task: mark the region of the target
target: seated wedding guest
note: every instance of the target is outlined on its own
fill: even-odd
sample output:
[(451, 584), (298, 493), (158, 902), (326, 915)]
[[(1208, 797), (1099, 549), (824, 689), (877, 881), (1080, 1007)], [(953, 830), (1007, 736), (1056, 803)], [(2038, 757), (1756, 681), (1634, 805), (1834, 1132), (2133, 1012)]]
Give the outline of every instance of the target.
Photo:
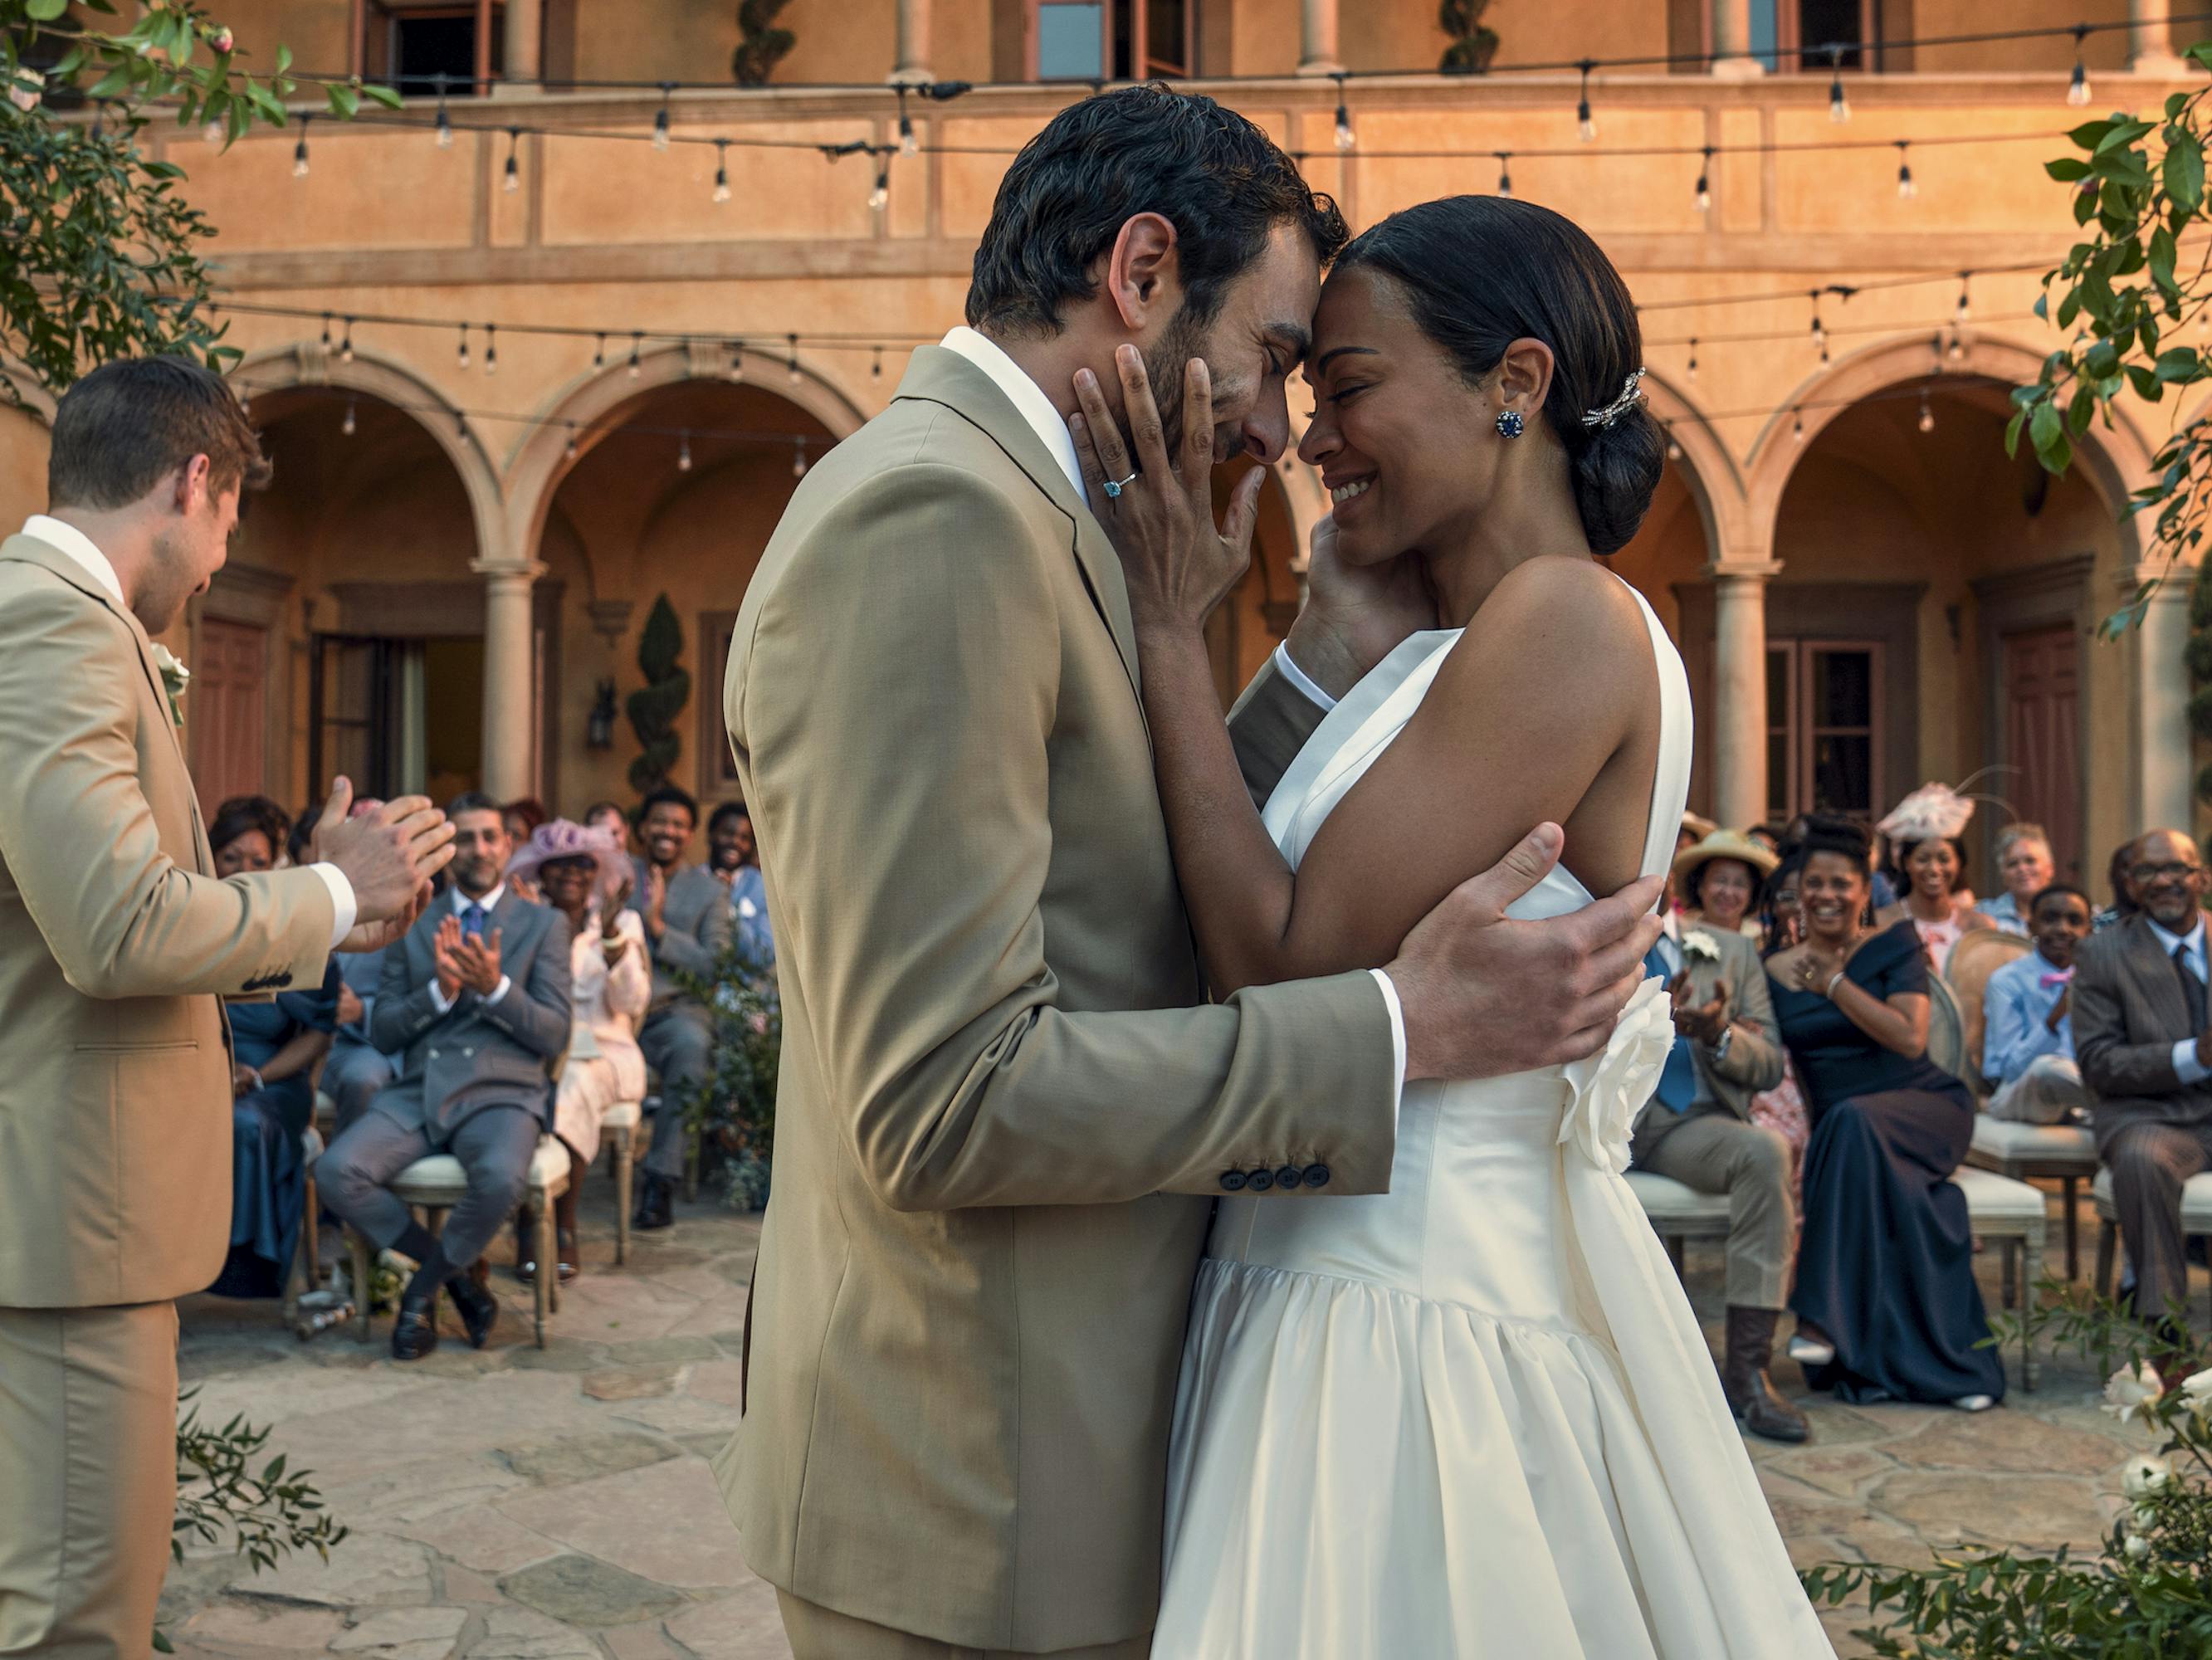
[[(303, 1225), (305, 1171), (301, 1140), (313, 1113), (313, 1069), (331, 1043), (343, 957), (332, 956), (319, 988), (283, 993), (271, 1000), (233, 1002), (228, 1006), (233, 1066), (233, 1183), (229, 1253), (225, 1266), (209, 1290), (228, 1298), (281, 1297)], [(216, 874), (223, 878), (273, 869), (269, 838), (271, 824), (264, 799), (247, 797), (227, 803), (207, 829)]]
[[(622, 903), (631, 880), (629, 858), (611, 832), (556, 819), (539, 828), (507, 865), (508, 881), (535, 879), (549, 907), (567, 918), (571, 932), (571, 1041), (556, 1096), (553, 1128), (570, 1157), (570, 1184), (555, 1203), (558, 1275), (563, 1284), (577, 1277), (576, 1219), (581, 1186), (599, 1148), (602, 1118), (614, 1103), (642, 1098), (646, 1079), (645, 1062), (633, 1034), (650, 998), (651, 977), (641, 923)], [(517, 1273), (526, 1282), (538, 1271), (532, 1252), (535, 1230), (518, 1226)]]
[(2093, 932), (2101, 933), (2136, 914), (2137, 908), (2130, 891), (2127, 874), (2132, 861), (2135, 842), (2130, 840), (2115, 849), (2107, 864), (2107, 890), (2112, 897), (2109, 903), (2097, 911), (2093, 920)]
[(611, 832), (627, 854), (630, 836), (630, 822), (628, 815), (619, 804), (612, 800), (602, 800), (592, 803), (586, 810), (580, 822), (588, 829), (605, 829)]
[[(1809, 1116), (1786, 1047), (1783, 1054), (1783, 1075), (1778, 1084), (1753, 1096), (1748, 1114), (1749, 1122), (1776, 1132), (1790, 1148), (1792, 1192), (1797, 1197), (1796, 1225), (1802, 1232), (1802, 1154), (1810, 1134)], [(1798, 883), (1805, 858), (1802, 847), (1792, 847), (1783, 857), (1766, 885), (1760, 954), (1763, 960), (1797, 943), (1802, 937), (1802, 919), (1798, 909)]]
[[(208, 825), (211, 848), (221, 867), (228, 847), (228, 867), (219, 871), (224, 877), (243, 871), (264, 872), (282, 867), (292, 826), (290, 816), (271, 799), (257, 794), (228, 798), (218, 806)], [(233, 832), (225, 843), (215, 841), (214, 831), (217, 824), (229, 827)]]
[(2035, 944), (2034, 951), (1994, 970), (1985, 984), (1982, 1070), (1995, 1091), (1987, 1110), (1993, 1118), (2040, 1124), (2064, 1123), (2084, 1114), (2091, 1105), (2075, 1057), (2070, 1015), (2076, 948), (2091, 930), (2087, 897), (2069, 884), (2052, 884), (2034, 897), (2024, 909)]
[(1655, 1091), (1634, 1122), (1631, 1165), (1673, 1178), (1699, 1192), (1729, 1196), (1731, 1223), (1726, 1245), (1726, 1349), (1720, 1372), (1723, 1393), (1741, 1428), (1770, 1439), (1796, 1444), (1809, 1437), (1808, 1420), (1771, 1385), (1769, 1369), (1776, 1328), (1785, 1303), (1796, 1227), (1790, 1147), (1781, 1136), (1747, 1120), (1752, 1095), (1781, 1081), (1784, 1055), (1763, 969), (1753, 944), (1739, 933), (1686, 924), (1670, 913), (1645, 969), (1667, 979), (1672, 990), (1675, 1038)]
[(2029, 903), (2056, 879), (2057, 867), (2047, 834), (2039, 824), (2016, 822), (1999, 832), (1995, 854), (2003, 891), (1978, 903), (1975, 909), (1998, 928), (2021, 936), (2033, 933), (2029, 922)]
[(665, 784), (645, 797), (637, 834), (644, 855), (635, 861), (634, 904), (641, 916), (654, 968), (651, 1008), (639, 1035), (641, 1048), (659, 1080), (658, 1101), (651, 1104), (653, 1140), (640, 1167), (641, 1177), (633, 1227), (651, 1231), (672, 1225), (672, 1198), (686, 1152), (680, 1104), (690, 1091), (704, 1083), (711, 1069), (714, 1039), (712, 1019), (706, 1006), (676, 979), (674, 971), (711, 978), (732, 926), (729, 891), (706, 866), (683, 864), (697, 824), (696, 802), (680, 787)]
[(1673, 866), (1673, 881), (1680, 897), (1684, 925), (1704, 925), (1717, 933), (1736, 933), (1755, 940), (1765, 933), (1759, 916), (1764, 881), (1779, 862), (1778, 856), (1757, 842), (1732, 831), (1717, 830), (1677, 855)]
[[(534, 798), (525, 797), (508, 803), (501, 810), (503, 821), (511, 846), (518, 849), (526, 847), (537, 829), (548, 821), (550, 815), (543, 804)], [(524, 879), (514, 882), (515, 891), (520, 897), (534, 903), (541, 902), (541, 897), (532, 879)]]
[(1970, 1146), (1975, 1108), (1966, 1085), (1926, 1060), (1929, 967), (1919, 938), (1908, 920), (1877, 930), (1864, 927), (1870, 869), (1867, 832), (1844, 820), (1815, 818), (1808, 830), (1799, 891), (1806, 938), (1769, 961), (1776, 1014), (1814, 1115), (1805, 1162), (1802, 1235), (1792, 1303), (1798, 1328), (1789, 1349), (1812, 1383), (1853, 1402), (1897, 1400), (1948, 1402), (1969, 1411), (1988, 1408), (2004, 1391), (2003, 1369), (1994, 1348), (1972, 1266), (1972, 1231), (1963, 1192), (1949, 1180)]
[[(390, 946), (368, 1035), (373, 1046), (402, 1056), (400, 1074), (331, 1145), (316, 1167), (324, 1202), (378, 1249), (397, 1249), (420, 1265), (403, 1292), (392, 1340), (395, 1359), (416, 1360), (437, 1347), (436, 1305), (441, 1284), (453, 1296), (472, 1346), (483, 1347), (496, 1321), (498, 1301), (470, 1272), (520, 1201), (550, 1103), (551, 1065), (571, 1044), (569, 921), (563, 915), (518, 898), (503, 877), (510, 850), (498, 803), (472, 792), (457, 798), (447, 809), (455, 830), (451, 891), (428, 908), (403, 939)], [(433, 1152), (451, 1152), (465, 1170), (467, 1192), (433, 1237), (386, 1185), (401, 1171)]]
[(2179, 1204), (2185, 1181), (2212, 1165), (2212, 1018), (2208, 1018), (2204, 865), (2194, 842), (2180, 830), (2153, 830), (2133, 842), (2126, 874), (2134, 915), (2080, 944), (2069, 991), (2074, 1043), (2082, 1079), (2096, 1101), (2094, 1125), (2100, 1157), (2110, 1170), (2120, 1231), (2136, 1276), (2134, 1308), (2141, 1320), (2163, 1322), (2170, 1298), (2186, 1300), (2188, 1282)]
[(1880, 910), (1875, 920), (1881, 927), (1909, 918), (1936, 972), (1943, 973), (1953, 949), (1962, 933), (1993, 925), (1976, 911), (1972, 892), (1966, 885), (1966, 849), (1962, 833), (1973, 812), (1973, 803), (1942, 783), (1931, 783), (1909, 795), (1876, 828), (1893, 852), (1894, 867), (1905, 885), (1902, 903)]
[(1784, 850), (1786, 826), (1774, 824), (1767, 824), (1752, 827), (1741, 832), (1745, 838), (1763, 847), (1778, 857)]
[(1677, 840), (1677, 854), (1686, 850), (1717, 828), (1715, 821), (1686, 810), (1683, 814)]
[[(333, 1103), (333, 1135), (350, 1126), (376, 1092), (390, 1083), (396, 1072), (394, 1058), (377, 1050), (368, 1042), (368, 1028), (383, 970), (384, 950), (341, 955), (335, 1031), (321, 1077), (320, 1089)], [(356, 801), (350, 817), (359, 818), (379, 810), (382, 802), (372, 798)]]
[(746, 963), (756, 971), (772, 970), (775, 959), (772, 930), (750, 815), (742, 800), (722, 803), (710, 817), (708, 869), (726, 884), (736, 938)]

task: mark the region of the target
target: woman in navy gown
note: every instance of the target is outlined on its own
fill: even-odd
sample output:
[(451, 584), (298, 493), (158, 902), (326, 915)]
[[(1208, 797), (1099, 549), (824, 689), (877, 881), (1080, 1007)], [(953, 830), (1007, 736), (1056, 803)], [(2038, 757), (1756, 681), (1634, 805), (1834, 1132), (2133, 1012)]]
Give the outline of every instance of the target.
[[(303, 1222), (305, 1174), (301, 1140), (313, 1115), (313, 1067), (329, 1046), (336, 1019), (340, 979), (335, 958), (322, 985), (314, 990), (283, 994), (272, 1001), (232, 1004), (228, 1011), (234, 1041), (234, 1204), (228, 1261), (210, 1290), (219, 1295), (246, 1298), (282, 1296)], [(264, 801), (258, 797), (223, 804), (209, 831), (217, 874), (224, 878), (272, 868), (276, 853)]]
[(1972, 1267), (1971, 1228), (1963, 1193), (1949, 1180), (1970, 1146), (1975, 1108), (1966, 1086), (1925, 1058), (1929, 1012), (1926, 957), (1910, 919), (1878, 931), (1867, 927), (1870, 881), (1867, 832), (1843, 820), (1814, 818), (1808, 828), (1798, 897), (1805, 938), (1769, 960), (1775, 1011), (1814, 1117), (1804, 1162), (1802, 1237), (1793, 1299), (1799, 1334), (1790, 1347), (1812, 1383), (1849, 1401), (1913, 1400), (1983, 1410), (2002, 1395), (2005, 1378), (1996, 1349), (1981, 1346), (1990, 1331)]

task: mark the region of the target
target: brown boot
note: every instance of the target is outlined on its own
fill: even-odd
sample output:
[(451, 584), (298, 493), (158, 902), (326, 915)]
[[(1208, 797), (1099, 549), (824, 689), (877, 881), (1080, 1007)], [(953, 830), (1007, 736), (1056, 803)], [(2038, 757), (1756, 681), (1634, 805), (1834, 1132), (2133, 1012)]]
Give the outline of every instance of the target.
[(1731, 1305), (1726, 1310), (1726, 1356), (1720, 1371), (1724, 1396), (1740, 1426), (1749, 1432), (1778, 1442), (1798, 1444), (1809, 1440), (1811, 1426), (1803, 1414), (1775, 1389), (1767, 1373), (1779, 1311)]

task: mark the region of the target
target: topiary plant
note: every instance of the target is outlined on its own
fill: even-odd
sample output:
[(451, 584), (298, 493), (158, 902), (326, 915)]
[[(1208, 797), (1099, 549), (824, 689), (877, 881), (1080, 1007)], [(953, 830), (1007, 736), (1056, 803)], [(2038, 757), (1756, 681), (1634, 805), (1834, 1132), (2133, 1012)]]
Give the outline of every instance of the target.
[(742, 40), (733, 54), (732, 72), (740, 86), (766, 85), (777, 64), (793, 50), (797, 41), (793, 32), (775, 27), (775, 21), (789, 0), (743, 0), (737, 15)]
[(1439, 11), (1439, 26), (1453, 40), (1441, 59), (1440, 70), (1449, 74), (1482, 74), (1487, 71), (1501, 41), (1498, 33), (1480, 22), (1490, 0), (1443, 0)]
[(675, 724), (688, 702), (691, 683), (690, 674), (678, 664), (684, 646), (682, 630), (677, 614), (665, 593), (657, 599), (641, 633), (637, 660), (647, 684), (626, 699), (626, 711), (641, 745), (641, 753), (631, 764), (628, 775), (632, 787), (641, 796), (666, 781), (682, 750)]

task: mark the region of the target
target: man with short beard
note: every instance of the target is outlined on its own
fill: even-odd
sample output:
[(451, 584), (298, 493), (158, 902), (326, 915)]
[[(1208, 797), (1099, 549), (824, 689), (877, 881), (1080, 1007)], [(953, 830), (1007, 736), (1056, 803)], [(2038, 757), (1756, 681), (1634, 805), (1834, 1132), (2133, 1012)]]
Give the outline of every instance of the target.
[(178, 731), (186, 708), (179, 666), (153, 644), (223, 565), (242, 490), (264, 483), (270, 469), (234, 396), (212, 371), (180, 357), (109, 362), (83, 377), (58, 402), (51, 433), (47, 509), (0, 545), (0, 1654), (108, 1660), (147, 1654), (173, 1523), (178, 1324), (172, 1299), (209, 1285), (225, 1261), (232, 1215), (232, 1065), (221, 998), (259, 998), (322, 981), (331, 951), (373, 949), (404, 929), (450, 854), (444, 818), (416, 797), (349, 819), (350, 786), (338, 780), (304, 867), (217, 877)]
[(2169, 1298), (2186, 1299), (2188, 1278), (2179, 1205), (2186, 1180), (2212, 1166), (2212, 1018), (2208, 1018), (2204, 865), (2193, 840), (2179, 830), (2157, 830), (2137, 839), (2123, 864), (2136, 914), (2079, 944), (2070, 994), (2074, 1045), (2082, 1079), (2096, 1099), (2095, 1129), (2100, 1156), (2110, 1170), (2121, 1233), (2136, 1274), (2136, 1313), (2146, 1321), (2164, 1322)]
[(677, 976), (711, 981), (732, 926), (728, 890), (707, 867), (684, 863), (697, 824), (697, 803), (679, 787), (665, 783), (647, 795), (639, 812), (638, 840), (645, 856), (635, 860), (635, 889), (630, 901), (641, 916), (651, 953), (653, 981), (650, 1009), (639, 1033), (639, 1046), (659, 1082), (659, 1098), (650, 1104), (651, 1144), (639, 1167), (639, 1191), (631, 1225), (642, 1231), (665, 1229), (673, 1224), (673, 1191), (683, 1173), (686, 1152), (682, 1104), (708, 1079), (713, 1059), (714, 1029), (708, 1010)]

